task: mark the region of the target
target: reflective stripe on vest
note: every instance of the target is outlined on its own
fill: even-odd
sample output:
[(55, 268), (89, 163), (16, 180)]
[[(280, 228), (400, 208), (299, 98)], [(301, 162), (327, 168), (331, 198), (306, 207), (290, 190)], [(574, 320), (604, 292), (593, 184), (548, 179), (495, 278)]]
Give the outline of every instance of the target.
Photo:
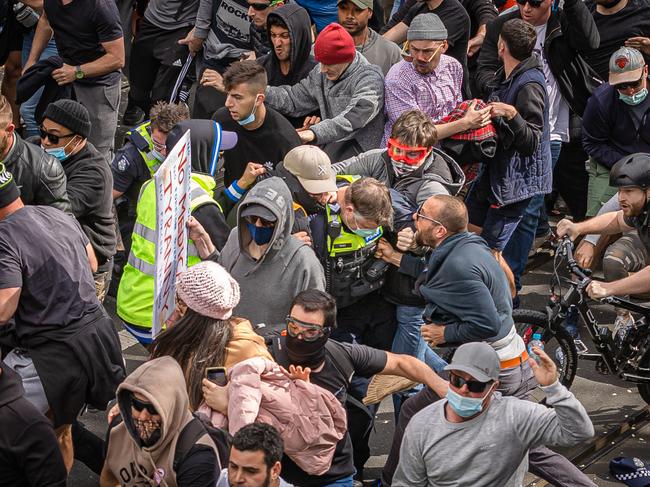
[[(127, 132), (126, 136), (130, 138), (133, 142), (149, 170), (151, 175), (153, 176), (160, 166), (162, 162), (153, 156), (153, 149), (154, 147), (153, 140), (149, 131), (151, 123), (152, 122), (148, 121)], [(143, 150), (140, 145), (135, 140), (138, 136), (145, 140), (147, 144), (147, 150)]]
[(379, 227), (377, 233), (367, 238), (364, 238), (352, 232), (348, 232), (343, 225), (339, 214), (331, 210), (331, 206), (327, 204), (326, 209), (328, 227), (328, 231), (332, 226), (340, 228), (340, 233), (333, 241), (329, 230), (327, 238), (327, 246), (330, 257), (336, 257), (355, 252), (369, 246), (373, 246), (381, 237), (383, 233), (383, 228)]
[[(124, 268), (117, 295), (117, 313), (125, 322), (147, 328), (151, 327), (154, 286), (155, 264), (157, 238), (156, 225), (157, 220), (155, 186), (153, 180), (149, 180), (142, 187), (137, 207), (137, 215), (132, 238), (132, 245), (127, 264)], [(211, 176), (194, 173), (191, 180), (190, 191), (190, 211), (194, 212), (198, 207), (208, 204), (213, 204), (219, 207), (218, 203), (211, 198), (212, 192), (217, 184)], [(192, 241), (188, 239), (187, 262), (188, 268), (201, 261), (196, 248)]]

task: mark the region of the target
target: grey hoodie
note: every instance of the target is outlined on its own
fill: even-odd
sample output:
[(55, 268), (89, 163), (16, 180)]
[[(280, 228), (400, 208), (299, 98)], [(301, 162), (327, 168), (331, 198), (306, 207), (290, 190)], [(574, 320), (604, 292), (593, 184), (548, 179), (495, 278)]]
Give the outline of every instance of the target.
[(266, 93), (266, 101), (268, 105), (285, 115), (296, 116), (306, 115), (319, 108), (322, 121), (310, 127), (316, 136), (316, 144), (323, 145), (333, 142), (355, 139), (364, 151), (379, 147), (383, 133), (384, 83), (380, 68), (369, 63), (364, 56), (357, 52), (354, 59), (337, 81), (329, 81), (324, 74), (320, 72), (320, 64), (313, 68), (307, 77), (293, 86), (268, 87)]
[[(257, 183), (246, 195), (239, 207), (237, 213), (238, 226), (233, 229), (226, 244), (219, 257), (219, 263), (225, 267), (240, 285), (241, 300), (234, 311), (235, 315), (248, 319), (254, 324), (262, 323), (273, 324), (283, 323), (295, 295), (304, 290), (313, 288), (325, 290), (325, 279), (323, 269), (311, 247), (291, 235), (294, 217), (291, 194), (285, 183), (279, 177), (273, 177)], [(245, 222), (241, 217), (241, 213), (248, 205), (259, 204), (269, 209), (278, 219), (270, 242), (263, 256), (258, 260), (253, 259), (246, 249), (252, 238)]]

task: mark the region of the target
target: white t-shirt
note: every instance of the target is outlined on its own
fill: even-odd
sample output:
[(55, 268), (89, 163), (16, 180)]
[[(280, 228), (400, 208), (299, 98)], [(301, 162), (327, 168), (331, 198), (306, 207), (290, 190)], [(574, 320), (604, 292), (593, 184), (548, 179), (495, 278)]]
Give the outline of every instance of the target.
[[(221, 473), (219, 479), (215, 487), (229, 487), (228, 476), (228, 469), (226, 468), (221, 471)], [(293, 487), (293, 485), (288, 483), (281, 478), (278, 480), (280, 480), (279, 487)]]
[(556, 80), (544, 55), (543, 45), (546, 36), (547, 24), (534, 27), (537, 34), (537, 38), (534, 52), (540, 57), (544, 75), (546, 79), (547, 91), (549, 99), (549, 112), (550, 140), (558, 140), (564, 142), (569, 142), (569, 107), (566, 101), (561, 94)]

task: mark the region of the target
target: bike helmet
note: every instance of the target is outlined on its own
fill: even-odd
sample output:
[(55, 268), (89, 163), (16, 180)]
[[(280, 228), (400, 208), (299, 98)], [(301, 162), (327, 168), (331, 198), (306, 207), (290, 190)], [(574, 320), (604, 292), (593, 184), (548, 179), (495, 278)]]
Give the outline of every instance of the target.
[(631, 186), (635, 186), (643, 188), (650, 186), (650, 154), (646, 153), (635, 153), (627, 156), (618, 161), (612, 168), (610, 172), (610, 186), (614, 187)]

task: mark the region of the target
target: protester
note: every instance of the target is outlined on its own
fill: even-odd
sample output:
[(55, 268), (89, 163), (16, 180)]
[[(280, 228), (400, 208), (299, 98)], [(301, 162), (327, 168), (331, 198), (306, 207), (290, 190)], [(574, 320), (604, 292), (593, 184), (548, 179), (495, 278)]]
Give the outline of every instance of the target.
[(8, 487), (22, 487), (26, 485), (37, 487), (62, 487), (66, 485), (67, 473), (51, 422), (25, 398), (21, 377), (10, 368), (0, 361), (0, 476), (2, 483)]
[[(279, 113), (266, 102), (267, 76), (263, 67), (253, 61), (242, 61), (231, 66), (224, 74), (224, 83), (227, 93), (226, 106), (215, 113), (213, 119), (221, 124), (224, 129), (237, 133), (238, 139), (237, 145), (224, 153), (224, 184), (227, 188), (243, 175), (246, 165), (251, 162), (263, 165), (270, 169), (274, 168), (284, 157), (288, 151), (300, 144), (300, 139), (292, 125)], [(233, 186), (236, 193), (243, 193)]]
[(0, 160), (12, 174), (20, 190), (20, 197), (24, 204), (31, 205), (48, 205), (70, 213), (71, 208), (66, 189), (66, 181), (65, 174), (60, 162), (55, 158), (36, 145), (28, 143), (21, 138), (16, 132), (11, 107), (6, 97), (0, 94), (0, 149)]
[(15, 326), (0, 337), (3, 346), (13, 350), (4, 359), (5, 363), (21, 373), (24, 385), (28, 387), (26, 397), (35, 407), (52, 419), (66, 468), (70, 470), (73, 460), (71, 426), (86, 403), (96, 409), (105, 409), (108, 401), (112, 399), (117, 385), (124, 378), (124, 365), (117, 333), (110, 318), (96, 298), (92, 272), (98, 267), (92, 246), (73, 217), (54, 208), (42, 206), (24, 206), (20, 198), (19, 191), (10, 173), (0, 164), (0, 267), (4, 270), (0, 274), (0, 325), (4, 326), (15, 317)]
[(251, 26), (250, 30), (251, 44), (256, 57), (261, 57), (270, 53), (272, 46), (268, 35), (267, 26), (267, 21), (269, 14), (285, 4), (284, 0), (248, 0), (249, 7), (248, 14), (251, 20)]
[(383, 107), (384, 99), (383, 78), (379, 68), (369, 63), (356, 49), (352, 38), (340, 24), (331, 24), (319, 34), (314, 46), (315, 58), (320, 64), (311, 71), (307, 78), (292, 86), (268, 87), (266, 91), (267, 103), (285, 115), (305, 115), (318, 109), (321, 115), (321, 120), (313, 124), (308, 123), (297, 131), (302, 143), (313, 143), (323, 148), (332, 160), (340, 160), (377, 147), (380, 141), (383, 124)]
[(44, 114), (41, 131), (41, 145), (45, 151), (57, 158), (63, 166), (67, 181), (66, 186), (73, 213), (92, 245), (98, 264), (97, 271), (93, 274), (97, 296), (102, 303), (110, 284), (116, 243), (116, 238), (111, 190), (113, 185), (111, 172), (107, 161), (88, 140), (91, 130), (90, 116), (87, 109), (79, 103), (71, 100), (60, 100), (49, 105)]
[(216, 445), (207, 431), (195, 438), (185, 455), (180, 457), (179, 446), (183, 441), (183, 435), (190, 431), (188, 426), (194, 420), (190, 411), (183, 372), (177, 362), (171, 357), (162, 357), (146, 362), (129, 375), (117, 390), (117, 400), (121, 417), (120, 424), (112, 423), (108, 436), (105, 461), (100, 480), (100, 487), (113, 487), (117, 485), (136, 486), (144, 482), (175, 487), (188, 487), (216, 485), (221, 469)]
[(248, 487), (294, 487), (281, 478), (283, 450), (283, 440), (273, 426), (263, 423), (252, 423), (240, 429), (233, 437), (228, 467), (223, 469), (216, 487), (235, 487), (244, 485)]
[(401, 60), (400, 49), (394, 42), (387, 40), (369, 27), (368, 23), (374, 14), (373, 9), (373, 0), (338, 0), (338, 22), (353, 38), (357, 51), (363, 55), (369, 63), (379, 66), (384, 77), (392, 66)]
[[(476, 485), (522, 486), (528, 463), (527, 455), (530, 448), (541, 445), (573, 446), (594, 436), (594, 428), (583, 406), (558, 380), (555, 363), (539, 348), (533, 348), (541, 363), (528, 359), (536, 378), (546, 395), (546, 405), (504, 396), (495, 390), (499, 385), (499, 357), (493, 348), (483, 343), (468, 343), (458, 348), (450, 365), (444, 368), (450, 371), (450, 381), (446, 397), (427, 407), (414, 416), (405, 432), (400, 454), (400, 461), (392, 485), (396, 487), (411, 487), (441, 484), (457, 486)], [(498, 455), (485, 446), (486, 441), (498, 449)], [(466, 468), (470, 460), (473, 468)]]
[[(176, 289), (177, 308), (168, 328), (155, 339), (152, 348), (151, 357), (156, 358), (168, 355), (178, 362), (186, 378), (190, 409), (196, 412), (203, 401), (202, 381), (205, 377), (206, 367), (225, 367), (229, 369), (238, 363), (253, 357), (271, 358), (261, 337), (254, 332), (249, 320), (232, 316), (233, 310), (240, 301), (239, 285), (224, 268), (214, 262), (206, 261), (191, 267), (182, 273), (177, 280)], [(198, 246), (200, 238), (193, 232), (192, 237)]]
[[(393, 354), (358, 344), (339, 343), (329, 338), (337, 325), (336, 302), (329, 294), (318, 290), (310, 289), (295, 296), (287, 318), (286, 335), (273, 340), (273, 356), (285, 369), (294, 366), (292, 377), (303, 378), (332, 392), (343, 405), (348, 405), (348, 427), (350, 434), (338, 442), (330, 471), (319, 477), (309, 476), (287, 457), (283, 459), (284, 478), (297, 485), (323, 486), (336, 485), (352, 487), (354, 470), (362, 467), (368, 457), (367, 450), (364, 459), (359, 455), (352, 456), (352, 445), (367, 440), (373, 418), (361, 403), (349, 394), (351, 376), (370, 377), (376, 374), (399, 375), (420, 383), (425, 383), (442, 395), (446, 392), (448, 384), (423, 363), (410, 356)], [(352, 414), (350, 408), (356, 410)]]
[(639, 152), (650, 152), (650, 124), (645, 115), (650, 108), (650, 99), (647, 95), (649, 86), (648, 75), (648, 68), (641, 53), (636, 49), (624, 47), (616, 51), (610, 58), (608, 83), (601, 85), (589, 100), (583, 119), (583, 145), (590, 158), (588, 205), (587, 216), (594, 216), (603, 204), (609, 200), (616, 192), (616, 188), (609, 185), (609, 173), (614, 164), (627, 155)]
[(25, 70), (35, 63), (53, 35), (60, 55), (63, 60), (63, 65), (52, 72), (52, 78), (61, 86), (71, 84), (77, 101), (90, 108), (91, 122), (91, 132), (89, 140), (99, 152), (110, 160), (112, 156), (120, 101), (121, 76), (119, 71), (124, 65), (124, 40), (118, 12), (115, 2), (103, 0), (79, 3), (48, 0), (43, 3), (44, 12), (40, 17), (29, 57), (25, 66)]

